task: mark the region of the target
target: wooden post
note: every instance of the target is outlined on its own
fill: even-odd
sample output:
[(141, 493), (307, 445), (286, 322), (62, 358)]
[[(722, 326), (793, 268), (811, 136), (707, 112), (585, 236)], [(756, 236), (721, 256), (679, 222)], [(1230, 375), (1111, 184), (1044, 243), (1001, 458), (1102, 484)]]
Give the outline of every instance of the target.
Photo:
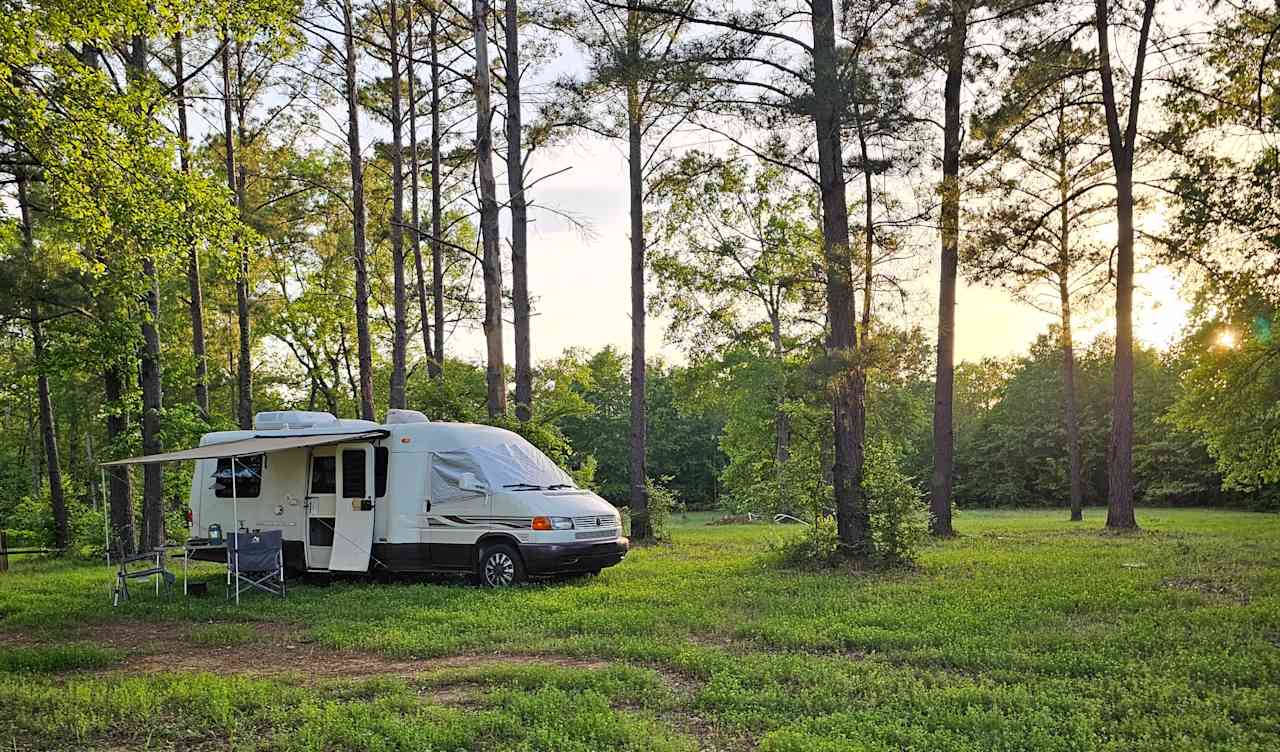
[(7, 537), (5, 531), (0, 530), (0, 573), (5, 573), (8, 569)]

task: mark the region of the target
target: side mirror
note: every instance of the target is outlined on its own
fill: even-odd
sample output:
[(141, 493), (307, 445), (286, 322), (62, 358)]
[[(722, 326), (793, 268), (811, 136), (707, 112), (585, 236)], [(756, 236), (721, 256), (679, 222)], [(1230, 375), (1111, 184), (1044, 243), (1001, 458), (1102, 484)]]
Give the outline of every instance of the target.
[(462, 474), (459, 480), (458, 485), (461, 490), (482, 493), (488, 493), (488, 485), (477, 479), (473, 473), (468, 472)]

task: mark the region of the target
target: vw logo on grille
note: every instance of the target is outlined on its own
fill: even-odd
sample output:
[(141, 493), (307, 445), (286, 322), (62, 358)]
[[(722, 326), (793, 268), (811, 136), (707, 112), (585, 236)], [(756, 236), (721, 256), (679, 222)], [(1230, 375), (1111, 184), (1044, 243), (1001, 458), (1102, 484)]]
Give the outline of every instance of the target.
[(597, 517), (597, 525), (602, 527), (608, 524), (608, 519), (604, 517)]

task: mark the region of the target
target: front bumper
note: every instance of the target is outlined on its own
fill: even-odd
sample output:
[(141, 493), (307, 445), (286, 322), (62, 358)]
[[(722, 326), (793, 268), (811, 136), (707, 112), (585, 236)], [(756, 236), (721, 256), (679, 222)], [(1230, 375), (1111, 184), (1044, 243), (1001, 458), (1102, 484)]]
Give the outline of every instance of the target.
[(614, 541), (598, 542), (584, 541), (578, 542), (521, 544), (519, 547), (528, 575), (545, 575), (579, 573), (595, 571), (620, 563), (629, 551), (629, 540), (623, 536)]

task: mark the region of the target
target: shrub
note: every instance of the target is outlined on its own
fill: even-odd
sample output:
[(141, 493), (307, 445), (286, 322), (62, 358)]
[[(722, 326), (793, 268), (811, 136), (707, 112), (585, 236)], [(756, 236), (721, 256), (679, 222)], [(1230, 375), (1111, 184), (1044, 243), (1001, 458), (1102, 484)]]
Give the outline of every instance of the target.
[(920, 547), (927, 538), (929, 517), (922, 495), (913, 482), (899, 467), (897, 448), (887, 440), (867, 444), (863, 484), (870, 514), (874, 558), (885, 564), (895, 565), (913, 562)]
[(833, 517), (819, 517), (816, 522), (805, 526), (804, 530), (769, 542), (769, 553), (778, 566), (794, 568), (827, 568), (837, 566), (843, 558), (838, 539), (836, 526)]
[(679, 498), (678, 493), (669, 486), (670, 476), (663, 476), (657, 479), (649, 478), (646, 482), (648, 507), (648, 518), (651, 530), (655, 539), (661, 541), (668, 540), (670, 536), (670, 522), (672, 511), (678, 508), (683, 508), (683, 504)]
[[(920, 547), (928, 535), (928, 513), (921, 494), (907, 475), (899, 468), (897, 448), (890, 442), (880, 441), (867, 444), (863, 483), (869, 511), (872, 543), (871, 561), (888, 566), (903, 565), (914, 561)], [(838, 539), (835, 521), (819, 507), (812, 510), (814, 522), (801, 532), (770, 543), (770, 552), (779, 565), (789, 567), (833, 567), (841, 563), (845, 558)]]

